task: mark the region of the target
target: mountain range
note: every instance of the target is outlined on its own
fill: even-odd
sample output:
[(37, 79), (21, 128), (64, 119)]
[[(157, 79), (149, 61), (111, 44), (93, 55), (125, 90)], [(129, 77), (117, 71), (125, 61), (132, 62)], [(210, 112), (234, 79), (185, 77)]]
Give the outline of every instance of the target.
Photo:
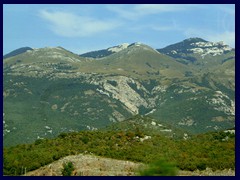
[(210, 131), (221, 130), (235, 127), (235, 50), (222, 42), (211, 42), (198, 38), (190, 38), (161, 49), (155, 49), (143, 43), (126, 43), (106, 49), (90, 52), (81, 55), (75, 54), (61, 47), (32, 48), (21, 48), (4, 56), (3, 65), (3, 89), (4, 107), (3, 120), (4, 146), (10, 146), (23, 143), (30, 143), (38, 139), (55, 137), (62, 132), (68, 132), (84, 130), (94, 130), (104, 128), (117, 122), (121, 122), (134, 116), (139, 115), (149, 117), (154, 124), (169, 128), (165, 130), (175, 134), (176, 130), (190, 134), (196, 134)]

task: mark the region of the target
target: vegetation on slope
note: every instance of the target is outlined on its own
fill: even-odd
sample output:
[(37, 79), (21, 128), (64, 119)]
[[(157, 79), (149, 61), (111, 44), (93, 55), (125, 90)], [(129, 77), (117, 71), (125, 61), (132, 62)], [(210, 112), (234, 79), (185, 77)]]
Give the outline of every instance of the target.
[(159, 159), (161, 160), (158, 160), (150, 164), (148, 167), (143, 169), (139, 171), (139, 174), (142, 176), (176, 176), (177, 174), (177, 169), (174, 164), (166, 162), (164, 159)]
[(64, 167), (62, 171), (62, 175), (65, 176), (71, 176), (73, 171), (74, 171), (74, 167), (72, 162), (67, 162), (69, 163), (64, 163), (63, 166)]
[(29, 171), (34, 170), (68, 155), (73, 155), (81, 153), (92, 153), (100, 156), (143, 163), (147, 164), (163, 158), (170, 162), (174, 162), (179, 169), (193, 171), (197, 169), (202, 170), (206, 169), (208, 167), (214, 170), (221, 169), (235, 169), (235, 135), (228, 132), (216, 132), (193, 136), (188, 139), (175, 139), (164, 136), (160, 134), (153, 134), (149, 136), (138, 129), (134, 130), (128, 131), (113, 131), (107, 130), (103, 131), (85, 131), (69, 133), (63, 133), (54, 139), (40, 139), (31, 144), (24, 144), (13, 147), (4, 147), (4, 175), (19, 175), (24, 173), (23, 170)]

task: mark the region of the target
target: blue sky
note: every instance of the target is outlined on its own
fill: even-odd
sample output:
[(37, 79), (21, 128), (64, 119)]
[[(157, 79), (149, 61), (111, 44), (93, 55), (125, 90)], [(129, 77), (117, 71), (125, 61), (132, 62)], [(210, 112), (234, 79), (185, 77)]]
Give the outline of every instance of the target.
[(169, 4), (134, 4), (130, 5), (118, 4), (100, 4), (96, 5), (90, 4), (75, 4), (69, 5), (45, 4), (20, 4), (16, 5), (12, 4), (3, 4), (3, 55), (18, 48), (28, 46), (34, 48), (50, 47), (61, 46), (75, 53), (79, 54), (90, 51), (102, 49), (124, 43), (142, 42), (156, 48), (161, 48), (191, 37), (199, 37), (209, 41), (223, 41), (232, 47), (235, 47), (235, 5), (227, 4)]

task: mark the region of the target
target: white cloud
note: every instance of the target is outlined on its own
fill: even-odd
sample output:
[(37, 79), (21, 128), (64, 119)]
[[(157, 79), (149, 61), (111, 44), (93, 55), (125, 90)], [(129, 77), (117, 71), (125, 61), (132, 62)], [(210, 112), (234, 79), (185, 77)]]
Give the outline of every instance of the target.
[(139, 25), (130, 27), (127, 29), (133, 32), (136, 31), (134, 32), (139, 31), (146, 31), (150, 30), (159, 31), (172, 31), (172, 30), (176, 31), (178, 29), (174, 29), (176, 28), (172, 25), (154, 25), (148, 24), (150, 25)]
[(136, 5), (134, 9), (139, 13), (146, 14), (153, 14), (167, 12), (175, 12), (184, 10), (190, 5), (179, 5), (169, 4), (171, 5), (167, 4), (143, 4), (139, 5)]
[(58, 11), (50, 12), (46, 10), (41, 10), (39, 14), (41, 18), (42, 18), (49, 22), (51, 30), (55, 33), (61, 36), (70, 37), (81, 37), (90, 36), (99, 33), (115, 29), (116, 27), (120, 26), (120, 23), (116, 21), (106, 20), (101, 20), (85, 16), (79, 16), (72, 13), (66, 12), (60, 12)]
[(109, 5), (105, 7), (108, 9), (108, 10), (113, 12), (117, 14), (117, 16), (120, 16), (118, 17), (123, 18), (129, 20), (135, 20), (142, 16), (143, 14), (141, 12), (137, 12), (133, 9), (132, 8), (128, 8), (128, 6), (125, 6), (125, 7), (121, 5), (115, 6), (117, 5)]
[(147, 15), (163, 13), (170, 12), (177, 12), (187, 10), (188, 8), (197, 7), (198, 7), (197, 5), (193, 5), (187, 4), (189, 5), (175, 4), (140, 4), (132, 6), (124, 5), (125, 6), (120, 5), (116, 6), (117, 5), (111, 5), (107, 6), (107, 9), (118, 14), (120, 17), (131, 20), (136, 20), (142, 17)]

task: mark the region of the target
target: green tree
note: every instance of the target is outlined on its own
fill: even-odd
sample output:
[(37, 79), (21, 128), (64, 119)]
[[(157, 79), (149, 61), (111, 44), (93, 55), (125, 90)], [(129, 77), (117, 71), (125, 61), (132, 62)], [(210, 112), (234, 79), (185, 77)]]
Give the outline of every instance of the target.
[(67, 162), (69, 163), (64, 163), (63, 166), (62, 175), (65, 176), (71, 176), (73, 171), (74, 171), (74, 167), (72, 162)]

